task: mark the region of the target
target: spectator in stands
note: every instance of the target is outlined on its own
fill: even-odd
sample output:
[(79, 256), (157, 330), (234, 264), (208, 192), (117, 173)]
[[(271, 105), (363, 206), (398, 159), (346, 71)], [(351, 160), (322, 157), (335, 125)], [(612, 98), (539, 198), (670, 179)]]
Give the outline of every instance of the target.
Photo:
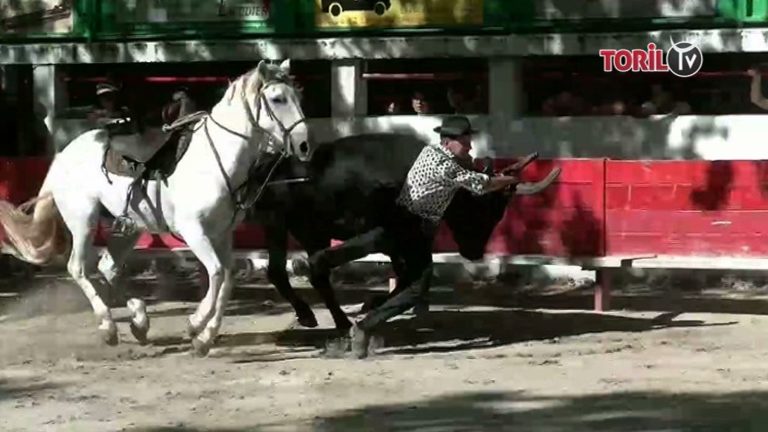
[(162, 113), (163, 123), (167, 125), (171, 124), (176, 120), (180, 118), (196, 112), (196, 104), (189, 94), (189, 89), (185, 87), (179, 87), (173, 94), (169, 103), (163, 108)]
[(459, 83), (454, 83), (449, 86), (447, 93), (447, 100), (450, 107), (450, 114), (465, 114), (474, 113), (477, 111), (475, 106), (476, 102), (476, 95), (470, 90), (468, 86), (462, 85)]
[(752, 79), (751, 83), (750, 100), (754, 105), (764, 110), (768, 110), (768, 99), (763, 95), (762, 88), (762, 74), (768, 70), (768, 64), (764, 64), (751, 68), (746, 72)]
[(568, 116), (583, 115), (591, 112), (593, 110), (587, 109), (587, 104), (585, 100), (570, 91), (566, 90), (546, 100), (542, 108), (543, 112), (545, 116)]
[(107, 123), (114, 119), (130, 117), (129, 110), (119, 103), (119, 90), (117, 86), (110, 82), (97, 84), (96, 93), (98, 105), (88, 116), (89, 120), (102, 124)]
[(424, 92), (417, 90), (412, 94), (411, 105), (414, 112), (418, 115), (427, 115), (433, 113), (432, 104), (428, 101)]
[(402, 107), (400, 102), (395, 97), (391, 97), (386, 99), (384, 107), (384, 115), (397, 115), (402, 113)]
[(666, 90), (661, 84), (654, 84), (651, 88), (651, 99), (641, 105), (642, 114), (646, 116), (651, 115), (664, 114), (681, 115), (690, 114), (691, 110), (690, 105), (683, 101), (678, 101), (671, 92)]

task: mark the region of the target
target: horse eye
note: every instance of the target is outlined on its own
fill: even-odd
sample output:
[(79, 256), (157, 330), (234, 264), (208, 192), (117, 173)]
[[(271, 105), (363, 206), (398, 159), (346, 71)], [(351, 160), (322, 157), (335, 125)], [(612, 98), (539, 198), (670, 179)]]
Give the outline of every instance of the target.
[(279, 96), (275, 96), (270, 99), (271, 101), (272, 102), (276, 104), (282, 104), (286, 103), (286, 98), (281, 95), (277, 95)]

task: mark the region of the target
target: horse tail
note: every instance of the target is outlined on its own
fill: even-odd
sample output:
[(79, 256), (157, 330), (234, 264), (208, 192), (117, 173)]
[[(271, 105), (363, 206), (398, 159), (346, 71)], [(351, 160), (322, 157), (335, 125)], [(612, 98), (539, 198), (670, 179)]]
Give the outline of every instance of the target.
[[(5, 200), (0, 200), (0, 252), (12, 255), (23, 261), (37, 265), (50, 265), (54, 259), (61, 256), (68, 257), (72, 244), (71, 234), (65, 224), (57, 206), (49, 186), (51, 179), (51, 169), (48, 174), (37, 196), (31, 199), (17, 207)], [(30, 213), (31, 208), (35, 209)]]

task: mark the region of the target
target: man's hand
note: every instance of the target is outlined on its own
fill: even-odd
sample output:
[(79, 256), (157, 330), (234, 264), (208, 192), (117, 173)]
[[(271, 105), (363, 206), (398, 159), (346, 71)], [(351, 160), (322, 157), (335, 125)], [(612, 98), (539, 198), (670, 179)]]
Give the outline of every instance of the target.
[(501, 170), (498, 174), (501, 175), (517, 176), (521, 171), (538, 158), (538, 152), (534, 152), (524, 157), (515, 163), (506, 167)]
[(486, 190), (490, 192), (497, 191), (520, 183), (520, 179), (515, 176), (500, 175), (500, 176), (491, 177), (490, 180), (486, 186)]
[(751, 68), (747, 70), (747, 75), (753, 78), (760, 75), (758, 69), (754, 68)]

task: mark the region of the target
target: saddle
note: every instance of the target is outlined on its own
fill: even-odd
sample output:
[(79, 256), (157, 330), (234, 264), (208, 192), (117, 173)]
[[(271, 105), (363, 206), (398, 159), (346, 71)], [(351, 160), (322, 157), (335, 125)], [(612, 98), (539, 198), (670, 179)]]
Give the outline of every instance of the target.
[(121, 215), (116, 218), (113, 224), (112, 232), (119, 235), (135, 231), (135, 225), (128, 215), (129, 205), (137, 188), (144, 189), (143, 184), (150, 180), (165, 182), (172, 174), (188, 148), (194, 132), (194, 124), (208, 113), (201, 111), (175, 119), (171, 125), (164, 125), (162, 133), (154, 137), (150, 136), (137, 125), (129, 121), (113, 123), (105, 127), (109, 141), (103, 156), (102, 170), (110, 183), (109, 174), (133, 179), (128, 189), (125, 206)]
[(173, 174), (178, 163), (186, 152), (193, 133), (192, 126), (206, 113), (198, 112), (177, 119), (169, 126), (163, 128), (163, 133), (153, 134), (144, 133), (134, 122), (119, 122), (110, 124), (105, 127), (108, 138), (108, 144), (105, 150), (103, 168), (106, 175), (111, 174), (136, 179), (140, 177), (147, 179), (165, 179)]

